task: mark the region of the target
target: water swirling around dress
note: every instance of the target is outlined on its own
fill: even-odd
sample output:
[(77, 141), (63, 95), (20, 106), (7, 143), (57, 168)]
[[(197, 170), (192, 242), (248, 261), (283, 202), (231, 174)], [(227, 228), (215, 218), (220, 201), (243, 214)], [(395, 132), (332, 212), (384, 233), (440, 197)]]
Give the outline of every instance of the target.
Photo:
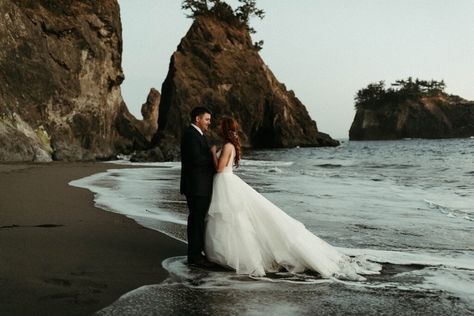
[(313, 234), (300, 222), (291, 217), (255, 190), (233, 173), (232, 161), (235, 154), (234, 149), (229, 162), (222, 172), (216, 174), (214, 178), (212, 200), (206, 220), (205, 251), (209, 260), (223, 266), (234, 269), (237, 274), (247, 274), (251, 276), (263, 276), (267, 273), (277, 272), (284, 269), (292, 273), (301, 273), (308, 269), (317, 272), (324, 278), (332, 278), (355, 280), (365, 280), (364, 275), (379, 274), (382, 266), (363, 257), (350, 257), (343, 254), (323, 240)]

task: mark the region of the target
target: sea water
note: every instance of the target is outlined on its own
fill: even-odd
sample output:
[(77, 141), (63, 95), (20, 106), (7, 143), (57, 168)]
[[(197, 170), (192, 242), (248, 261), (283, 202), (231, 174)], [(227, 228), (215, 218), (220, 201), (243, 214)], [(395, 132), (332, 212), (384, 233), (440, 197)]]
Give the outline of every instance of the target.
[[(396, 141), (344, 142), (337, 148), (301, 148), (246, 151), (241, 166), (234, 172), (284, 211), (301, 222), (311, 231), (348, 255), (362, 255), (383, 265), (382, 274), (361, 283), (322, 278), (311, 272), (295, 275), (282, 272), (259, 278), (235, 275), (232, 271), (208, 271), (186, 266), (184, 257), (169, 258), (162, 264), (170, 273), (170, 278), (161, 284), (146, 286), (126, 294), (113, 304), (98, 313), (104, 315), (182, 314), (251, 315), (258, 314), (303, 315), (323, 314), (450, 315), (474, 314), (474, 139), (428, 140), (411, 139)], [(70, 185), (86, 188), (95, 193), (95, 202), (98, 207), (130, 217), (145, 227), (157, 230), (185, 242), (187, 209), (184, 198), (179, 194), (180, 166), (179, 162), (136, 164), (123, 160), (114, 163), (134, 165), (129, 169), (114, 169), (74, 181)]]

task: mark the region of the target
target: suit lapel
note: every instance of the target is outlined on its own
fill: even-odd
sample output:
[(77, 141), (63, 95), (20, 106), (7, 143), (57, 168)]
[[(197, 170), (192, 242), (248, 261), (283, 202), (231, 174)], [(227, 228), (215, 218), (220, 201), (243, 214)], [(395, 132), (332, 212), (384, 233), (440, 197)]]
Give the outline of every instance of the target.
[(201, 145), (208, 147), (207, 137), (203, 134), (201, 136), (201, 133), (195, 128), (191, 125), (188, 127), (193, 130), (195, 136), (199, 138)]

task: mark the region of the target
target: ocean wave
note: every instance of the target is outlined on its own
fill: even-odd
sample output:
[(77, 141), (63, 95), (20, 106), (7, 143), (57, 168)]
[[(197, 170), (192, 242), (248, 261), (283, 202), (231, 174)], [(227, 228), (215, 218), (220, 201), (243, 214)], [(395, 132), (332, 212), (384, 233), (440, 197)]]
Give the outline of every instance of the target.
[(440, 204), (432, 201), (428, 200), (425, 199), (424, 201), (428, 206), (431, 209), (439, 210), (442, 213), (449, 217), (455, 218), (459, 218), (470, 221), (474, 221), (474, 214), (472, 211), (463, 209), (459, 209)]
[[(318, 273), (296, 273), (283, 272), (271, 273), (263, 277), (257, 277), (253, 276), (236, 274), (235, 271), (224, 268), (218, 267), (211, 269), (204, 269), (197, 267), (191, 267), (187, 265), (187, 260), (185, 256), (179, 256), (166, 259), (162, 262), (162, 266), (167, 270), (170, 276), (169, 282), (181, 283), (189, 286), (210, 289), (228, 288), (241, 289), (254, 289), (260, 286), (265, 286), (267, 282), (302, 284), (309, 284), (333, 282), (333, 279), (322, 279)], [(263, 283), (251, 282), (252, 281), (263, 281)]]
[[(385, 267), (381, 277), (376, 275), (368, 276), (368, 282), (353, 281), (356, 283), (371, 283), (371, 281), (380, 281), (384, 274), (387, 274), (387, 269), (391, 270), (389, 274), (402, 273), (406, 273), (412, 271), (426, 269), (442, 269), (461, 272), (468, 271), (474, 274), (474, 259), (472, 251), (467, 251), (454, 253), (450, 251), (434, 254), (430, 253), (398, 251), (367, 249), (349, 248), (336, 247), (338, 250), (352, 257), (363, 257), (370, 261), (385, 265), (389, 264), (389, 267)], [(276, 282), (283, 282), (312, 283), (315, 281), (321, 281), (321, 277), (318, 273), (310, 271), (295, 274), (283, 271), (276, 273), (270, 273), (264, 278), (258, 278), (246, 275), (237, 275), (235, 271), (218, 267), (208, 270), (187, 266), (185, 256), (167, 258), (162, 264), (169, 273), (174, 282), (185, 282), (192, 286), (197, 283), (202, 287), (206, 287), (239, 286), (248, 284), (248, 278), (265, 281)], [(197, 278), (201, 280), (198, 282), (192, 281)], [(333, 279), (326, 279), (326, 281), (336, 281)], [(202, 272), (206, 274), (203, 279)]]
[(288, 167), (294, 164), (294, 162), (292, 161), (276, 161), (258, 160), (254, 160), (242, 159), (240, 163), (243, 166), (269, 167)]
[[(250, 314), (283, 314), (312, 314), (315, 309), (331, 315), (335, 310), (323, 309), (329, 306), (336, 306), (342, 310), (351, 310), (355, 307), (363, 314), (372, 311), (380, 311), (380, 304), (396, 305), (398, 310), (400, 302), (409, 300), (409, 304), (400, 310), (401, 314), (410, 313), (456, 315), (465, 314), (474, 307), (474, 289), (472, 285), (474, 275), (472, 253), (459, 254), (454, 256), (448, 254), (444, 256), (422, 253), (412, 253), (364, 249), (338, 249), (350, 255), (366, 254), (384, 264), (380, 275), (369, 276), (366, 281), (348, 281), (331, 278), (323, 279), (313, 273), (294, 274), (282, 272), (256, 278), (245, 275), (238, 275), (233, 271), (222, 268), (207, 269), (187, 266), (185, 256), (168, 258), (161, 263), (171, 276), (161, 284), (144, 286), (125, 294), (111, 305), (98, 312), (99, 315), (121, 315), (188, 314), (198, 311), (204, 314)], [(203, 301), (213, 303), (202, 305)]]
[[(186, 222), (186, 214), (182, 213), (176, 212), (177, 207), (183, 207), (184, 201), (176, 199), (171, 199), (169, 195), (165, 193), (170, 185), (174, 188), (174, 185), (169, 183), (168, 179), (176, 176), (172, 174), (167, 176), (162, 172), (163, 168), (157, 171), (156, 168), (134, 168), (132, 169), (113, 169), (76, 180), (70, 182), (69, 185), (86, 189), (94, 193), (94, 200), (95, 206), (108, 211), (124, 215), (132, 219), (142, 226), (159, 231), (169, 236), (179, 240), (184, 241)], [(170, 205), (170, 208), (161, 207), (157, 205)], [(161, 180), (156, 182), (157, 175), (159, 175)], [(151, 187), (149, 181), (152, 181), (153, 185)], [(160, 189), (165, 192), (160, 194)]]
[[(168, 280), (158, 285), (149, 285), (141, 287), (124, 295), (117, 301), (97, 313), (99, 315), (186, 315), (192, 314), (213, 315), (313, 315), (316, 311), (322, 315), (332, 315), (337, 311), (361, 315), (375, 315), (383, 312), (400, 315), (467, 315), (472, 308), (472, 286), (462, 276), (440, 270), (433, 271), (428, 275), (424, 270), (416, 270), (412, 272), (391, 274), (386, 274), (387, 280), (367, 282), (354, 282), (334, 280), (322, 280), (306, 283), (250, 279), (229, 281), (229, 277), (223, 275), (216, 277), (224, 283), (213, 282), (214, 286), (209, 288), (210, 272), (203, 270), (194, 271), (187, 282), (181, 283)], [(228, 271), (222, 274), (232, 275)], [(464, 303), (460, 302), (459, 297)]]
[(456, 251), (446, 250), (442, 252), (438, 250), (434, 253), (426, 251), (420, 250), (410, 252), (405, 250), (395, 251), (397, 250), (370, 249), (338, 247), (337, 249), (347, 255), (354, 256), (358, 256), (365, 255), (370, 260), (380, 263), (389, 263), (399, 265), (421, 265), (427, 267), (441, 267), (459, 270), (469, 270), (474, 272), (474, 253), (471, 251)]
[(162, 168), (179, 168), (181, 167), (181, 163), (176, 161), (164, 162), (131, 162), (130, 160), (122, 159), (121, 160), (117, 160), (107, 161), (103, 163), (120, 165), (139, 166), (155, 167)]
[(267, 172), (272, 173), (278, 173), (280, 174), (284, 172), (279, 168), (277, 167), (273, 167), (269, 169), (267, 169)]
[(242, 290), (259, 291), (270, 288), (277, 291), (286, 289), (285, 283), (290, 286), (301, 285), (310, 286), (323, 283), (342, 284), (351, 287), (370, 289), (389, 289), (399, 291), (407, 291), (423, 293), (428, 296), (432, 294), (438, 296), (445, 292), (460, 298), (473, 306), (474, 290), (471, 285), (474, 280), (474, 264), (472, 253), (437, 255), (426, 253), (410, 253), (398, 251), (389, 251), (366, 249), (357, 249), (337, 248), (350, 256), (363, 256), (374, 262), (382, 264), (383, 269), (380, 275), (367, 276), (367, 280), (362, 282), (333, 279), (323, 279), (316, 273), (308, 271), (303, 273), (294, 274), (282, 271), (283, 272), (269, 274), (263, 277), (253, 277), (245, 275), (238, 275), (233, 271), (224, 269), (208, 270), (187, 266), (185, 257), (176, 257), (165, 260), (163, 266), (171, 276), (168, 282), (181, 284), (190, 287), (211, 290)]
[(374, 164), (368, 163), (370, 164), (361, 165), (362, 167), (374, 169), (403, 169), (416, 168), (420, 167), (419, 165), (409, 164), (383, 164), (377, 163), (379, 164)]
[(334, 164), (328, 163), (324, 163), (322, 164), (318, 164), (314, 165), (315, 167), (328, 168), (339, 168), (344, 166), (341, 164)]

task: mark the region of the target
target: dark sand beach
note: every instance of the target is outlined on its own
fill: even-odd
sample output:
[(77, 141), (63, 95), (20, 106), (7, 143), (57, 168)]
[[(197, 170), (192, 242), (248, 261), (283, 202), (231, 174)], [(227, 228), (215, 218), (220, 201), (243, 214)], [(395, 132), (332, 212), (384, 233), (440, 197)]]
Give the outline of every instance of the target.
[(167, 277), (167, 273), (161, 266), (162, 259), (185, 254), (185, 245), (161, 233), (144, 228), (124, 216), (104, 211), (93, 206), (92, 192), (67, 185), (70, 181), (112, 168), (120, 168), (120, 166), (101, 163), (50, 163), (46, 164), (0, 164), (0, 310), (2, 315), (88, 315), (110, 304), (124, 293), (146, 284), (157, 284)]

